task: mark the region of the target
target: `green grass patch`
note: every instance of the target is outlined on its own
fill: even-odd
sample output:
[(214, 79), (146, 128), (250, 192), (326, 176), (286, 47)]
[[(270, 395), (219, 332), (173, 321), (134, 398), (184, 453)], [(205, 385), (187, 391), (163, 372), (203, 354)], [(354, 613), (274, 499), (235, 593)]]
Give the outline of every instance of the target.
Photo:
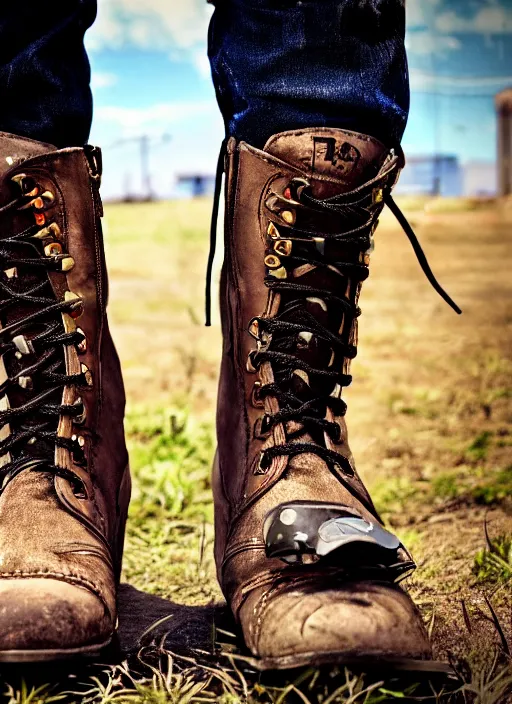
[(371, 492), (373, 500), (378, 512), (383, 515), (397, 513), (403, 511), (406, 505), (419, 494), (419, 488), (408, 479), (404, 477), (394, 477), (381, 481), (372, 486)]
[(133, 488), (128, 522), (124, 566), (124, 578), (139, 589), (190, 604), (204, 603), (219, 597), (212, 557), (213, 529), (213, 506), (210, 475), (214, 447), (212, 427), (194, 424), (183, 409), (177, 408), (152, 410), (137, 408), (128, 411), (126, 422), (127, 438), (131, 461)]
[(488, 505), (502, 502), (512, 496), (512, 465), (509, 466), (492, 477), (477, 484), (472, 490), (472, 494), (477, 503)]
[(435, 477), (432, 481), (431, 491), (434, 496), (444, 500), (452, 500), (458, 497), (464, 491), (459, 480), (457, 473), (441, 473)]
[(467, 448), (465, 454), (467, 459), (475, 463), (486, 459), (492, 438), (492, 433), (489, 431), (483, 431), (478, 434)]
[(479, 551), (475, 557), (473, 571), (479, 582), (504, 583), (512, 578), (512, 534), (503, 535), (489, 541), (488, 547)]
[(468, 503), (474, 503), (488, 506), (501, 504), (512, 497), (512, 464), (503, 469), (494, 469), (483, 465), (476, 467), (469, 465), (463, 465), (456, 470), (436, 474), (431, 481), (429, 492), (432, 498), (444, 501), (450, 501), (460, 499)]

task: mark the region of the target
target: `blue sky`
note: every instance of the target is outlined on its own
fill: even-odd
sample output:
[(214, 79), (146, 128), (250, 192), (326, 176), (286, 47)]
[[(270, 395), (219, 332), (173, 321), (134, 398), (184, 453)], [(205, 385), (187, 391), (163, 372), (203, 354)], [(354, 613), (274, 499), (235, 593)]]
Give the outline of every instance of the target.
[[(166, 196), (172, 191), (176, 174), (191, 172), (213, 173), (222, 132), (222, 123), (217, 111), (206, 58), (206, 34), (211, 8), (202, 0), (99, 0), (98, 20), (85, 39), (92, 64), (92, 82), (95, 101), (95, 116), (91, 141), (104, 147), (105, 167), (104, 193), (107, 197), (140, 190), (139, 145), (131, 139), (147, 133), (153, 141), (150, 164), (154, 190)], [(455, 154), (463, 161), (494, 159), (496, 137), (493, 93), (512, 84), (512, 0), (407, 0), (408, 22), (407, 44), (411, 74), (412, 100), (410, 119), (403, 146), (409, 155), (439, 152)], [(169, 140), (161, 140), (166, 133), (173, 137)]]

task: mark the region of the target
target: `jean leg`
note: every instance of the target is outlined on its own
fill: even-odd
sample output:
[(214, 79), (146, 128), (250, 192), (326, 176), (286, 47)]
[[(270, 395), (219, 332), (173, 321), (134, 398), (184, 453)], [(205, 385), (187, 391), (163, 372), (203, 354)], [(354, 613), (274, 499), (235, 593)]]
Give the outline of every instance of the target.
[(59, 147), (80, 146), (88, 141), (92, 117), (92, 97), (90, 89), (90, 68), (83, 41), (85, 31), (90, 27), (96, 17), (96, 0), (67, 0), (63, 3), (56, 0), (41, 4), (38, 0), (24, 0), (20, 2), (3, 0), (0, 14), (0, 130), (51, 143)]
[(209, 54), (218, 101), (225, 121), (227, 134), (261, 147), (270, 136), (281, 131), (305, 127), (324, 126), (349, 129), (372, 135), (390, 146), (400, 141), (406, 124), (409, 105), (408, 69), (404, 44), (405, 28), (405, 0), (217, 0), (209, 31)]

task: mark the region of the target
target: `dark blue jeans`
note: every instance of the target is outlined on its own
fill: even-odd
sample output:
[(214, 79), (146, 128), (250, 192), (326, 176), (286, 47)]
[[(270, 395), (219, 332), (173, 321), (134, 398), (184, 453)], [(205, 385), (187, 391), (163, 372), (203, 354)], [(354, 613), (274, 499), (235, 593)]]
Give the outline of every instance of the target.
[[(409, 103), (408, 73), (404, 45), (405, 19), (404, 0), (217, 0), (209, 34), (209, 53), (216, 92), (228, 133), (259, 147), (275, 132), (307, 126), (333, 126), (364, 132), (380, 139), (390, 146), (400, 140), (406, 123)], [(96, 16), (96, 0), (67, 0), (61, 3), (51, 2), (48, 9), (37, 0), (19, 2), (3, 1), (0, 15), (0, 130), (52, 143), (60, 147), (82, 145), (87, 141), (92, 117), (92, 100), (89, 86), (90, 70), (82, 38)]]

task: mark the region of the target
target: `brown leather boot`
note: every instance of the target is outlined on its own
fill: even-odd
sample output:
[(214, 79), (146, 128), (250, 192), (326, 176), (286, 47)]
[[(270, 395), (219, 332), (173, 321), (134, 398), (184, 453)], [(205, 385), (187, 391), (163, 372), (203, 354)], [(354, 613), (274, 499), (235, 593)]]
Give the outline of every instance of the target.
[(401, 667), (430, 667), (431, 650), (418, 610), (397, 582), (415, 568), (411, 557), (400, 541), (383, 527), (369, 495), (357, 473), (348, 443), (342, 388), (350, 384), (349, 365), (356, 353), (358, 302), (362, 282), (367, 278), (372, 238), (379, 215), (403, 164), (403, 157), (366, 135), (321, 128), (281, 133), (271, 138), (262, 151), (231, 139), (227, 151), (225, 260), (221, 282), (221, 307), (224, 341), (218, 408), (218, 451), (214, 471), (216, 522), (216, 558), (220, 583), (249, 647), (263, 669), (325, 663), (388, 662)]
[(124, 528), (130, 492), (130, 479), (123, 430), (124, 392), (118, 359), (110, 335), (106, 317), (107, 285), (100, 220), (101, 203), (98, 191), (101, 167), (99, 151), (89, 147), (58, 150), (49, 145), (0, 133), (0, 252), (2, 267), (0, 290), (0, 340), (2, 357), (0, 364), (0, 557), (0, 661), (35, 661), (96, 654), (111, 640), (116, 624), (116, 586), (120, 571)]

